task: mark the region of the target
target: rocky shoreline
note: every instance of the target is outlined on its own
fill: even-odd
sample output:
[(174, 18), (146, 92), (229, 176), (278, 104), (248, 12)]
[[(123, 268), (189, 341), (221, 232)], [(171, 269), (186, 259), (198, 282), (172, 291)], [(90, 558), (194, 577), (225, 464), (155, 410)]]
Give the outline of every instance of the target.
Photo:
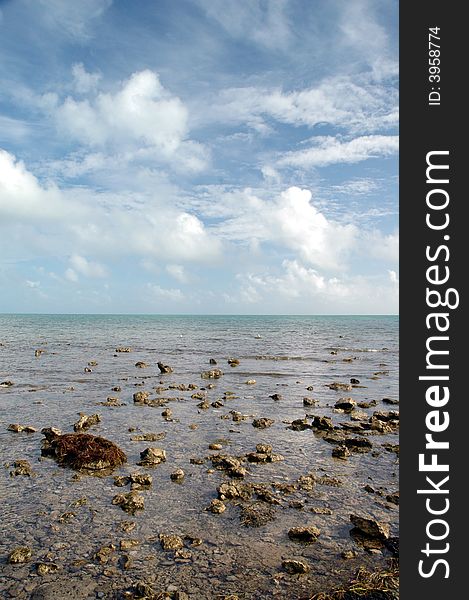
[[(231, 600), (272, 598), (311, 599), (344, 598), (397, 599), (398, 531), (398, 398), (375, 397), (374, 384), (390, 375), (386, 364), (357, 378), (359, 358), (336, 351), (324, 352), (325, 375), (278, 382), (241, 357), (205, 357), (207, 367), (189, 377), (178, 365), (124, 345), (103, 352), (100, 358), (89, 357), (81, 368), (87, 391), (76, 394), (83, 380), (77, 376), (71, 386), (61, 385), (61, 398), (31, 384), (15, 383), (15, 372), (6, 372), (0, 394), (22, 410), (10, 409), (1, 442), (10, 457), (3, 461), (3, 503), (7, 510), (1, 560), (4, 575), (0, 588), (5, 598), (59, 599), (72, 598), (224, 599)], [(48, 368), (58, 368), (56, 356), (44, 345), (31, 351), (30, 361), (47, 361)], [(277, 357), (257, 357), (264, 363)], [(101, 362), (110, 365), (101, 372)]]

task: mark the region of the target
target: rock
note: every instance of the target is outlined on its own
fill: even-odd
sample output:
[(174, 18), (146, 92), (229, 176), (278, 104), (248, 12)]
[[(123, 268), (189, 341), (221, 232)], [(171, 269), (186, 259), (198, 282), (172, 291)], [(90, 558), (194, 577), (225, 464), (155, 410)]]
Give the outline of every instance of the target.
[(101, 564), (107, 564), (111, 556), (115, 551), (116, 550), (116, 546), (112, 544), (110, 544), (110, 545), (102, 547), (95, 553), (94, 558)]
[(283, 397), (282, 395), (278, 393), (275, 393), (269, 396), (269, 397), (275, 401), (279, 401), (283, 399)]
[(217, 361), (215, 359), (211, 358), (209, 360), (209, 364), (214, 365), (218, 364), (217, 363)]
[(220, 378), (223, 374), (223, 372), (219, 369), (213, 369), (211, 370), (202, 372), (201, 374), (201, 378), (204, 379), (216, 379)]
[(333, 383), (328, 385), (329, 389), (337, 391), (351, 391), (352, 389), (352, 384), (335, 382)]
[(253, 427), (262, 429), (270, 427), (274, 424), (275, 421), (271, 419), (267, 418), (255, 418), (252, 423)]
[(32, 550), (26, 546), (21, 546), (23, 547), (18, 547), (13, 550), (10, 554), (7, 561), (11, 564), (19, 564), (24, 563), (29, 561), (32, 556)]
[(59, 436), (61, 435), (61, 430), (54, 427), (49, 427), (51, 428), (44, 428), (41, 430), (41, 434), (45, 435), (46, 440), (50, 442), (54, 440)]
[(210, 408), (210, 404), (205, 400), (197, 404), (197, 407), (200, 409), (205, 410)]
[(119, 523), (119, 527), (123, 532), (128, 533), (129, 533), (135, 529), (136, 525), (137, 524), (133, 521), (123, 521)]
[(238, 482), (225, 482), (220, 485), (217, 489), (218, 495), (221, 500), (238, 498), (244, 500), (248, 500), (252, 495), (253, 490), (251, 485)]
[(36, 349), (35, 352), (35, 357), (40, 357), (44, 352), (45, 354), (45, 349)]
[(116, 397), (112, 397), (108, 396), (105, 402), (99, 402), (100, 405), (107, 406), (114, 406), (112, 407), (122, 406), (123, 404), (120, 400), (120, 399)]
[(311, 385), (309, 386), (307, 386), (306, 389), (308, 391), (313, 391), (314, 389), (315, 388)]
[(246, 381), (245, 384), (249, 385), (253, 385), (256, 384), (256, 380), (254, 379), (250, 379)]
[(162, 411), (161, 416), (165, 418), (167, 421), (172, 419), (172, 410), (169, 408), (167, 408)]
[(340, 409), (345, 411), (346, 412), (350, 412), (355, 408), (357, 403), (351, 398), (341, 398), (336, 402), (334, 406), (336, 409)]
[(144, 498), (136, 491), (131, 491), (125, 494), (118, 494), (112, 499), (112, 504), (120, 506), (124, 511), (130, 514), (135, 514), (135, 512), (140, 510), (144, 510)]
[(205, 399), (207, 395), (206, 392), (202, 391), (192, 394), (191, 397), (193, 399), (202, 400), (206, 400)]
[(112, 388), (112, 391), (117, 392), (121, 392), (121, 386), (116, 386)]
[(92, 369), (88, 367), (85, 367), (84, 370), (85, 373), (91, 373), (92, 371)]
[(387, 501), (394, 504), (399, 505), (399, 491), (396, 491), (391, 494), (387, 495), (386, 498)]
[(116, 354), (117, 353), (129, 353), (132, 351), (130, 347), (119, 347), (115, 349)]
[(372, 444), (370, 440), (366, 438), (346, 438), (344, 442), (345, 446), (353, 452), (361, 453), (368, 452), (372, 448)]
[(146, 391), (138, 391), (133, 394), (133, 402), (137, 404), (145, 404), (146, 402), (150, 397), (150, 392)]
[(184, 543), (182, 537), (175, 535), (169, 535), (160, 533), (159, 536), (160, 543), (164, 551), (173, 551), (181, 549), (184, 547)]
[(317, 400), (312, 398), (306, 397), (304, 397), (303, 400), (303, 405), (306, 406), (313, 406), (317, 404), (318, 402)]
[(333, 512), (330, 508), (322, 507), (312, 507), (309, 511), (315, 514), (331, 515), (334, 513)]
[(246, 455), (246, 459), (251, 463), (270, 463), (284, 460), (283, 456), (279, 454), (253, 452)]
[(257, 444), (256, 447), (256, 451), (259, 453), (263, 453), (267, 454), (272, 452), (273, 449), (271, 445), (265, 444)]
[(56, 563), (50, 562), (45, 563), (41, 562), (36, 564), (36, 571), (40, 576), (44, 576), (50, 573), (54, 573), (58, 570), (58, 566)]
[(172, 481), (181, 482), (185, 478), (185, 474), (183, 470), (179, 468), (172, 473), (171, 473), (170, 477)]
[(290, 574), (302, 574), (310, 572), (310, 567), (306, 561), (302, 559), (286, 559), (282, 561), (282, 566), (285, 571)]
[(231, 358), (227, 360), (228, 364), (232, 367), (235, 367), (239, 365), (240, 363), (239, 359), (233, 358)]
[(31, 464), (26, 460), (20, 459), (13, 463), (14, 470), (10, 471), (10, 476), (28, 476), (30, 477), (34, 475)]
[(307, 543), (311, 543), (316, 542), (320, 535), (320, 531), (317, 527), (313, 526), (307, 527), (296, 527), (289, 530), (288, 535), (292, 540)]
[(344, 460), (348, 458), (351, 454), (350, 450), (344, 445), (339, 445), (332, 450), (332, 456), (335, 458), (343, 459)]
[(173, 370), (170, 366), (166, 365), (165, 366), (162, 362), (158, 362), (157, 365), (159, 369), (161, 374), (169, 374), (173, 372)]
[(220, 470), (224, 470), (226, 473), (232, 477), (244, 477), (246, 473), (245, 467), (242, 467), (241, 462), (238, 458), (228, 455), (223, 455), (219, 454), (217, 455), (212, 455), (209, 457), (214, 467)]
[(51, 427), (41, 431), (47, 437), (43, 444), (42, 453), (55, 458), (60, 465), (69, 467), (79, 470), (89, 470), (93, 471), (113, 468), (124, 464), (127, 460), (125, 453), (115, 444), (107, 439), (89, 434), (77, 433), (72, 434), (56, 435)]
[(150, 442), (159, 441), (165, 438), (167, 433), (163, 432), (159, 432), (161, 433), (148, 433), (140, 434), (136, 435), (131, 438), (131, 441), (146, 441)]
[(140, 455), (141, 460), (137, 464), (141, 466), (155, 466), (161, 463), (166, 461), (166, 453), (163, 449), (155, 447), (149, 447), (142, 451)]
[(311, 429), (311, 425), (308, 423), (306, 418), (302, 418), (304, 419), (297, 419), (293, 421), (292, 422), (288, 428), (294, 431), (303, 431), (307, 429)]
[(17, 433), (22, 432), (29, 433), (33, 433), (37, 432), (37, 429), (31, 426), (26, 426), (18, 424), (10, 424), (7, 429), (9, 431), (15, 432)]
[(382, 400), (383, 403), (391, 405), (399, 405), (399, 401), (398, 399), (384, 398)]
[(333, 423), (331, 418), (324, 416), (318, 417), (320, 416), (314, 416), (312, 423), (312, 428), (315, 428), (319, 430), (323, 430), (325, 431), (334, 429)]
[(219, 514), (223, 513), (226, 509), (226, 505), (222, 501), (218, 499), (213, 499), (215, 500), (212, 500), (209, 506), (206, 510), (215, 514)]
[(312, 474), (308, 474), (308, 475), (301, 476), (298, 480), (298, 487), (303, 490), (308, 491), (312, 491), (315, 485), (316, 481), (316, 477)]
[(209, 445), (209, 449), (212, 450), (221, 450), (223, 449), (223, 445), (219, 443), (212, 443)]
[(141, 361), (137, 361), (135, 364), (135, 367), (140, 368), (146, 368), (148, 366), (145, 362)]
[(357, 556), (357, 552), (353, 550), (349, 550), (347, 551), (343, 551), (341, 554), (342, 558), (345, 559), (349, 560), (354, 558)]
[(224, 406), (223, 402), (219, 401), (221, 400), (217, 400), (213, 402), (212, 401), (211, 406), (214, 408), (220, 408)]
[(148, 489), (152, 484), (152, 475), (145, 473), (140, 473), (131, 473), (128, 478), (131, 485), (131, 490)]
[(380, 540), (385, 540), (389, 538), (390, 532), (390, 525), (383, 523), (371, 518), (366, 518), (351, 514), (350, 516), (350, 520), (357, 530), (364, 535), (372, 538), (376, 538)]
[(364, 421), (368, 419), (368, 415), (365, 412), (357, 410), (352, 410), (350, 414), (350, 417), (352, 421), (360, 421), (358, 422)]
[(133, 539), (123, 539), (125, 540), (121, 540), (119, 546), (120, 550), (125, 551), (131, 550), (132, 549), (136, 547), (140, 544), (139, 540)]
[(94, 414), (89, 416), (83, 413), (79, 413), (81, 418), (75, 423), (73, 427), (75, 432), (85, 431), (86, 430), (100, 422), (101, 422), (101, 418), (99, 414)]
[(372, 400), (368, 402), (359, 402), (357, 405), (357, 407), (364, 409), (365, 409), (376, 406), (377, 405), (377, 401), (376, 400)]
[(6, 380), (0, 383), (0, 387), (8, 388), (9, 387), (13, 386), (14, 384), (13, 382), (9, 380)]

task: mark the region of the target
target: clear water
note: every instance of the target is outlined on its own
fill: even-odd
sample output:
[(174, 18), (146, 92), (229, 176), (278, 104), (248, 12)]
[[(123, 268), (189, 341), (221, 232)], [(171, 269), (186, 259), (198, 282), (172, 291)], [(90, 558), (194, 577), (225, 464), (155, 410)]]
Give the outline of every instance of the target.
[[(333, 404), (342, 396), (351, 396), (359, 402), (377, 400), (377, 406), (364, 411), (395, 409), (381, 403), (383, 397), (398, 398), (398, 317), (250, 316), (0, 315), (0, 381), (13, 380), (14, 386), (0, 389), (0, 428), (2, 533), (0, 551), (3, 561), (14, 546), (27, 545), (33, 549), (32, 561), (24, 565), (3, 565), (5, 574), (0, 590), (6, 597), (29, 597), (38, 587), (66, 580), (91, 581), (76, 597), (93, 598), (99, 592), (110, 598), (136, 581), (147, 580), (159, 591), (171, 584), (194, 598), (222, 598), (224, 594), (238, 594), (239, 598), (305, 598), (349, 579), (360, 565), (376, 568), (386, 564), (389, 554), (369, 554), (351, 541), (349, 513), (367, 514), (391, 524), (393, 535), (398, 533), (398, 509), (379, 495), (362, 490), (367, 483), (386, 494), (398, 490), (396, 454), (382, 450), (384, 442), (399, 443), (396, 434), (370, 436), (376, 453), (355, 454), (345, 462), (331, 458), (332, 446), (309, 430), (298, 432), (287, 429), (288, 423), (307, 414), (330, 415), (336, 425), (350, 421), (350, 416), (333, 410)], [(40, 457), (41, 427), (55, 426), (68, 433), (81, 412), (101, 414), (101, 424), (89, 431), (115, 441), (128, 455), (128, 463), (114, 473), (122, 474), (145, 469), (136, 465), (141, 450), (151, 445), (166, 449), (167, 462), (151, 470), (154, 486), (144, 494), (146, 510), (131, 517), (110, 502), (115, 494), (129, 489), (114, 487), (113, 477), (72, 479), (74, 473)], [(256, 443), (266, 442), (286, 458), (282, 463), (248, 465), (247, 482), (291, 482), (308, 472), (340, 478), (342, 487), (316, 486), (313, 492), (282, 496), (274, 520), (258, 528), (242, 527), (239, 518), (240, 508), (231, 500), (222, 516), (203, 510), (217, 494), (216, 487), (227, 478), (222, 472), (207, 473), (212, 464), (192, 465), (189, 458), (209, 456), (208, 444), (222, 438), (229, 442), (223, 452), (238, 456), (255, 450)], [(169, 404), (175, 421), (165, 422), (160, 408), (133, 405), (133, 392), (171, 383), (206, 385), (199, 373), (210, 368), (209, 358), (215, 358), (224, 375), (207, 394), (209, 402), (220, 399), (226, 390), (237, 395), (222, 408), (200, 411), (190, 393), (170, 389), (161, 395), (181, 398)], [(161, 550), (158, 533), (171, 533), (200, 537), (203, 541), (186, 560), (178, 560)], [(119, 549), (107, 565), (99, 565), (92, 556), (102, 546), (127, 538), (139, 539), (140, 545), (131, 552), (132, 568), (122, 569)], [(287, 533), (292, 526), (316, 525), (322, 532), (317, 543), (305, 547), (289, 539)], [(282, 558), (306, 558), (312, 569), (309, 575), (291, 576), (281, 571)], [(11, 461), (29, 459), (36, 474), (33, 478), (9, 476)], [(131, 426), (139, 432), (167, 432), (161, 442), (132, 442)], [(335, 381), (348, 382), (354, 376), (365, 386), (346, 393), (330, 390), (326, 385)], [(56, 574), (37, 577), (34, 564), (49, 558), (59, 566)], [(13, 433), (6, 430), (10, 422), (35, 426), (39, 433)], [(252, 417), (268, 417), (275, 420), (273, 427), (262, 430), (252, 427)], [(249, 416), (239, 423), (219, 418), (233, 409)], [(118, 530), (121, 520), (134, 520), (138, 525), (130, 535)], [(187, 473), (183, 484), (172, 483), (169, 474), (179, 467)], [(101, 406), (108, 396), (118, 396), (125, 406), (116, 407)], [(160, 376), (156, 362), (172, 365), (174, 374)], [(345, 562), (339, 554), (354, 548), (358, 557)], [(317, 398), (319, 405), (305, 408), (302, 401), (305, 396)], [(312, 507), (332, 509), (332, 515), (311, 513)], [(71, 510), (76, 515), (68, 522), (60, 522), (60, 515)], [(241, 365), (232, 369), (226, 362), (229, 357), (238, 357)], [(114, 355), (117, 346), (130, 346), (133, 352)], [(86, 505), (73, 509), (72, 502), (86, 496)], [(293, 499), (304, 502), (302, 510), (288, 506)], [(98, 361), (90, 374), (83, 371), (89, 361)], [(277, 403), (268, 396), (278, 392), (284, 397)], [(137, 360), (149, 364), (145, 370), (134, 367)], [(39, 347), (46, 351), (37, 359), (33, 352)], [(110, 391), (118, 384), (123, 390), (118, 393)], [(247, 379), (256, 379), (256, 385), (246, 385)]]

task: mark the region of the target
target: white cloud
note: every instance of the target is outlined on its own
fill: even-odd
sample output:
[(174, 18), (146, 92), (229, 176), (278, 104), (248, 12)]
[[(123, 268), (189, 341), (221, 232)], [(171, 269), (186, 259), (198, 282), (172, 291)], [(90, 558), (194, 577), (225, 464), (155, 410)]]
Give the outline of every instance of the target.
[(304, 150), (294, 151), (285, 153), (275, 164), (279, 167), (291, 166), (306, 169), (313, 167), (322, 167), (334, 164), (345, 163), (349, 164), (363, 161), (371, 158), (386, 157), (397, 154), (399, 145), (398, 136), (371, 135), (358, 137), (349, 141), (343, 141), (331, 136), (324, 136), (315, 138), (314, 145)]
[(269, 49), (282, 49), (286, 48), (291, 38), (291, 33), (285, 11), (287, 4), (284, 0), (270, 0), (266, 3), (261, 0), (238, 0), (234, 2), (227, 2), (223, 0), (198, 0), (198, 4), (203, 8), (208, 16), (216, 21), (231, 36), (238, 39), (247, 39)]
[(78, 277), (77, 273), (71, 268), (67, 268), (64, 275), (66, 279), (72, 282), (77, 282), (79, 278)]
[(184, 267), (184, 266), (176, 264), (171, 264), (166, 266), (166, 271), (175, 279), (181, 283), (185, 284), (189, 282), (189, 277)]
[(34, 9), (36, 4), (38, 17), (45, 25), (56, 33), (81, 40), (87, 40), (91, 37), (91, 33), (90, 29), (93, 22), (103, 15), (103, 14), (112, 4), (112, 0), (81, 0), (78, 2), (71, 2), (68, 0), (35, 0), (35, 2), (28, 2)]
[(343, 75), (326, 78), (315, 86), (301, 90), (285, 92), (277, 88), (244, 87), (224, 89), (214, 101), (210, 111), (205, 118), (222, 120), (226, 123), (242, 123), (262, 133), (268, 133), (272, 128), (265, 122), (265, 118), (272, 118), (280, 122), (297, 126), (305, 125), (311, 128), (325, 123), (338, 127), (342, 127), (353, 133), (371, 133), (397, 126), (398, 122), (398, 105), (397, 92), (387, 86), (378, 84), (365, 74), (353, 77)]
[(104, 266), (96, 262), (90, 261), (86, 258), (79, 255), (75, 254), (71, 256), (70, 261), (71, 268), (76, 272), (86, 277), (95, 278), (104, 278), (107, 274), (106, 270)]
[(36, 281), (26, 280), (26, 285), (31, 288), (38, 288), (40, 285), (40, 281)]
[[(45, 187), (23, 164), (6, 151), (0, 151), (0, 225), (5, 256), (18, 247), (20, 237), (23, 254), (53, 256), (76, 255), (82, 258), (89, 255), (107, 260), (119, 256), (137, 256), (142, 258), (164, 260), (170, 262), (213, 262), (219, 258), (222, 248), (220, 243), (197, 216), (172, 206), (175, 202), (174, 192), (168, 195), (168, 187), (157, 188), (146, 194), (106, 193), (83, 187), (79, 188), (61, 189), (56, 186)], [(100, 266), (75, 258), (71, 268), (79, 274), (96, 276), (101, 274)]]
[(160, 299), (177, 302), (184, 300), (184, 295), (180, 289), (170, 288), (163, 288), (156, 284), (148, 283), (147, 287), (150, 291), (152, 295)]
[(99, 82), (102, 77), (100, 73), (90, 73), (85, 70), (83, 63), (77, 63), (72, 66), (72, 71), (75, 89), (78, 93), (82, 94), (86, 94), (96, 89)]

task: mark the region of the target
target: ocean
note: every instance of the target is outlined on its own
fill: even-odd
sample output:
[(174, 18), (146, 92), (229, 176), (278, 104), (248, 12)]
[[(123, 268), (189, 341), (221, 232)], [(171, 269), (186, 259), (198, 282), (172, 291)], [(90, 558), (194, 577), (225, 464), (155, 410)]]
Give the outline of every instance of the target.
[[(143, 579), (162, 592), (170, 586), (200, 600), (238, 594), (239, 598), (305, 598), (349, 579), (358, 567), (385, 566), (391, 558), (387, 548), (366, 548), (351, 536), (350, 513), (361, 514), (390, 524), (392, 536), (398, 536), (398, 506), (386, 498), (398, 491), (398, 431), (365, 429), (359, 435), (372, 441), (369, 451), (354, 452), (344, 461), (331, 456), (335, 445), (309, 426), (314, 415), (331, 418), (336, 431), (355, 435), (359, 423), (368, 423), (376, 411), (398, 410), (398, 397), (398, 317), (392, 316), (172, 316), (134, 315), (0, 315), (0, 382), (12, 382), (0, 388), (0, 426), (2, 533), (0, 553), (4, 557), (16, 546), (30, 546), (33, 558), (23, 565), (8, 565), (0, 590), (6, 597), (30, 597), (44, 581), (60, 579), (62, 585), (75, 585), (74, 597), (114, 597)], [(41, 428), (53, 426), (70, 433), (80, 413), (99, 414), (102, 421), (88, 431), (118, 443), (129, 460), (112, 475), (127, 475), (138, 470), (153, 474), (153, 486), (144, 492), (145, 510), (131, 517), (111, 502), (115, 494), (129, 491), (115, 486), (113, 476), (99, 477), (80, 475), (41, 455)], [(226, 510), (218, 515), (206, 510), (229, 475), (211, 465), (209, 444), (220, 443), (222, 454), (238, 457), (247, 471), (242, 483), (266, 486), (270, 503), (254, 492), (251, 498), (225, 500)], [(302, 545), (287, 536), (291, 527), (316, 525), (321, 533), (315, 544)], [(137, 467), (141, 452), (148, 446), (162, 447), (167, 461), (154, 468)], [(152, 397), (167, 398), (172, 417), (164, 419), (161, 407), (134, 404), (133, 393), (148, 390)], [(260, 444), (270, 445), (284, 460), (252, 464), (244, 458)], [(296, 556), (309, 563), (309, 574), (293, 577), (282, 570), (283, 559)], [(159, 534), (179, 534), (186, 545), (180, 556), (162, 550)], [(195, 391), (174, 389), (180, 384), (204, 387), (213, 384), (206, 392), (209, 409), (199, 409), (200, 399), (191, 398)], [(14, 461), (29, 460), (34, 476), (10, 476)], [(345, 395), (361, 405), (352, 414), (334, 409), (334, 404)], [(40, 561), (57, 565), (54, 575), (27, 577)], [(152, 432), (166, 435), (158, 442), (132, 441), (133, 435)], [(262, 524), (247, 527), (246, 517), (253, 506), (260, 509)], [(94, 556), (102, 546), (115, 546), (106, 565)], [(351, 379), (360, 381), (349, 391), (337, 391), (327, 387), (334, 382), (349, 383)], [(219, 379), (203, 380), (200, 372), (219, 367), (224, 373)], [(31, 425), (37, 433), (9, 432), (9, 424)], [(306, 490), (296, 483), (307, 474), (314, 474), (315, 484)], [(131, 537), (139, 542), (130, 552), (120, 551), (120, 542)], [(306, 418), (307, 428), (299, 432), (289, 428), (291, 421)], [(169, 476), (178, 467), (186, 473), (183, 483), (175, 483)], [(275, 421), (263, 430), (251, 425), (259, 417)], [(137, 523), (131, 534), (122, 533), (123, 520)], [(174, 373), (160, 375), (157, 361), (171, 366)], [(110, 396), (119, 398), (120, 406), (101, 405)], [(240, 359), (238, 367), (229, 366), (228, 358)], [(115, 352), (117, 347), (131, 347), (130, 353)], [(350, 550), (354, 556), (346, 561), (341, 554)], [(189, 541), (198, 538), (203, 541), (199, 546)], [(146, 363), (145, 369), (134, 366), (140, 361)]]

